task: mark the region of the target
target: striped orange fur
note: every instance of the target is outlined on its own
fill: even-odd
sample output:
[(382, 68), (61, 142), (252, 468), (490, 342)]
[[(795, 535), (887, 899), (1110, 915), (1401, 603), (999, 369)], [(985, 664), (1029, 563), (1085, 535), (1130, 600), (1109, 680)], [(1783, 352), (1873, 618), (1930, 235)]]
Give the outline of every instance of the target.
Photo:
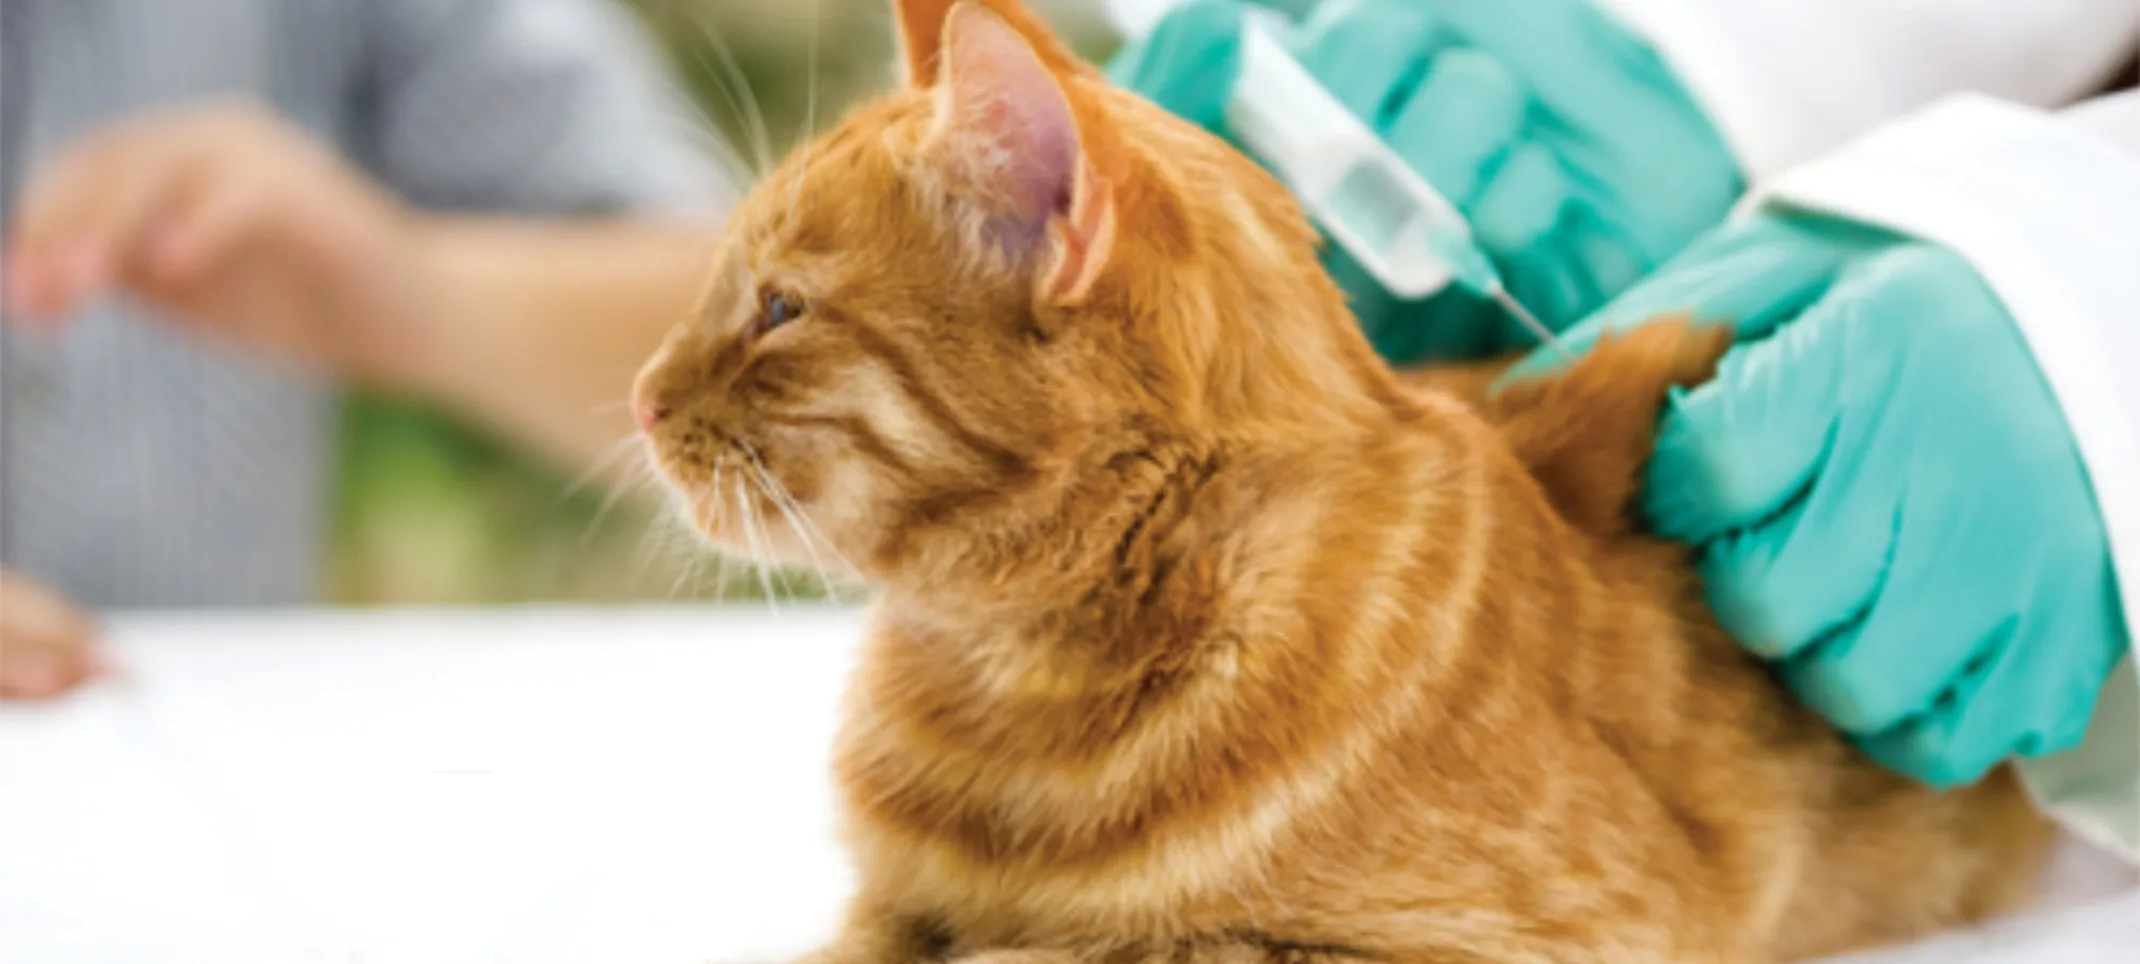
[(2028, 892), (2049, 833), (2007, 773), (1941, 796), (1879, 770), (1784, 695), (1763, 668), (1725, 638), (1703, 605), (1683, 550), (1633, 532), (1627, 514), (1665, 388), (1705, 378), (1723, 336), (1668, 320), (1602, 345), (1563, 373), (1488, 397), (1480, 371), (1393, 373), (1375, 358), (1316, 259), (1314, 233), (1282, 189), (1223, 143), (1108, 85), (1013, 0), (897, 2), (910, 81), (784, 162), (735, 213), (701, 312), (679, 328), (639, 378), (653, 457), (709, 540), (805, 563), (824, 542), (882, 587), (835, 759), (860, 884), (846, 929), (813, 964), (1193, 964), (1272, 961), (1539, 962), (1776, 962), (1904, 938), (1988, 914)]

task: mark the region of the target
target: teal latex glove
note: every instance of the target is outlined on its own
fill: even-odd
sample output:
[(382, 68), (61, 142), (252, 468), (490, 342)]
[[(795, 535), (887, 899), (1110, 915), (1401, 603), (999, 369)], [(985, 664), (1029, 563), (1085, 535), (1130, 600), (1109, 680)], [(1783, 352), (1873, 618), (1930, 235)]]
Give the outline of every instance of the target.
[[(1714, 610), (1742, 645), (1781, 664), (1783, 677), (1799, 696), (1885, 765), (1940, 787), (1972, 782), (2004, 758), (2066, 749), (2083, 737), (2100, 688), (2129, 643), (2105, 533), (2075, 441), (2010, 314), (1967, 261), (1941, 247), (1818, 216), (1771, 214), (1721, 227), (1567, 336), (1565, 345), (1577, 352), (1603, 332), (1675, 312), (1736, 326), (1738, 341), (1712, 381), (1680, 394), (1662, 424), (1643, 508), (1659, 533), (1694, 544)], [(1557, 362), (1548, 348), (1524, 365), (1531, 372)]]
[[(1324, 0), (1303, 24), (1294, 51), (1304, 65), (1465, 214), (1516, 298), (1556, 329), (1572, 323), (1641, 277), (1722, 218), (1743, 189), (1743, 179), (1723, 140), (1654, 51), (1586, 0)], [(1118, 55), (1108, 69), (1116, 81), (1223, 135), (1223, 107), (1238, 69), (1240, 0), (1194, 0), (1173, 10), (1147, 38)], [(1486, 303), (1453, 289), (1424, 302), (1403, 302), (1387, 294), (1352, 260), (1334, 248), (1327, 262), (1380, 351), (1402, 362), (1429, 356), (1474, 356), (1533, 343), (1529, 335)]]

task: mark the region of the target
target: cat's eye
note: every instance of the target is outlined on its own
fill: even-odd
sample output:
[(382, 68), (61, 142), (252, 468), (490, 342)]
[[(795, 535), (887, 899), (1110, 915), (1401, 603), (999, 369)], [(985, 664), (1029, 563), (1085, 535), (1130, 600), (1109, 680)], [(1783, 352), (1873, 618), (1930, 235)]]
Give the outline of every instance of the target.
[(801, 299), (777, 290), (768, 289), (761, 293), (759, 312), (756, 321), (757, 330), (761, 334), (770, 332), (800, 317), (805, 311), (805, 304)]

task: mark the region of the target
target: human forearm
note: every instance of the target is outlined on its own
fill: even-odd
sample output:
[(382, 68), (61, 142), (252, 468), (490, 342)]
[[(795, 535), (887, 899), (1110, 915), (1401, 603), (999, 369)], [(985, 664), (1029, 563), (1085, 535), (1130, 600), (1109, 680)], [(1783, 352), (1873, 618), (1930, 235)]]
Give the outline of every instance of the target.
[(424, 307), (422, 332), (402, 351), (381, 362), (377, 379), (440, 403), (531, 447), (573, 471), (584, 471), (633, 430), (625, 401), (635, 371), (669, 328), (690, 309), (705, 273), (711, 230), (640, 221), (546, 222), (491, 218), (433, 217), (418, 221), (411, 236)]

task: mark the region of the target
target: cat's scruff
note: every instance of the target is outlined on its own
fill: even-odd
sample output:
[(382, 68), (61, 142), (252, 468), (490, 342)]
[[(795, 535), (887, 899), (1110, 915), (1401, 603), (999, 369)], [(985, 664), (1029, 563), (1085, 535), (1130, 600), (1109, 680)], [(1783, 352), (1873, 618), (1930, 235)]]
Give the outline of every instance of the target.
[(1398, 962), (1772, 962), (1907, 937), (1994, 911), (2028, 891), (2048, 832), (2008, 775), (1940, 797), (1879, 770), (1800, 708), (1712, 622), (1681, 550), (1633, 534), (1623, 522), (1666, 386), (1705, 377), (1722, 336), (1669, 321), (1599, 347), (1562, 374), (1485, 398), (1470, 375), (1398, 377), (1374, 356), (1316, 261), (1314, 234), (1281, 187), (1220, 141), (1109, 85), (1012, 0), (897, 0), (909, 81), (790, 158), (734, 213), (702, 312), (677, 330), (642, 374), (636, 395), (656, 462), (709, 539), (804, 561), (810, 548), (777, 509), (790, 509), (881, 588), (835, 761), (860, 883), (845, 930), (814, 959), (825, 964), (908, 964), (952, 959), (1053, 964), (1353, 959)]

